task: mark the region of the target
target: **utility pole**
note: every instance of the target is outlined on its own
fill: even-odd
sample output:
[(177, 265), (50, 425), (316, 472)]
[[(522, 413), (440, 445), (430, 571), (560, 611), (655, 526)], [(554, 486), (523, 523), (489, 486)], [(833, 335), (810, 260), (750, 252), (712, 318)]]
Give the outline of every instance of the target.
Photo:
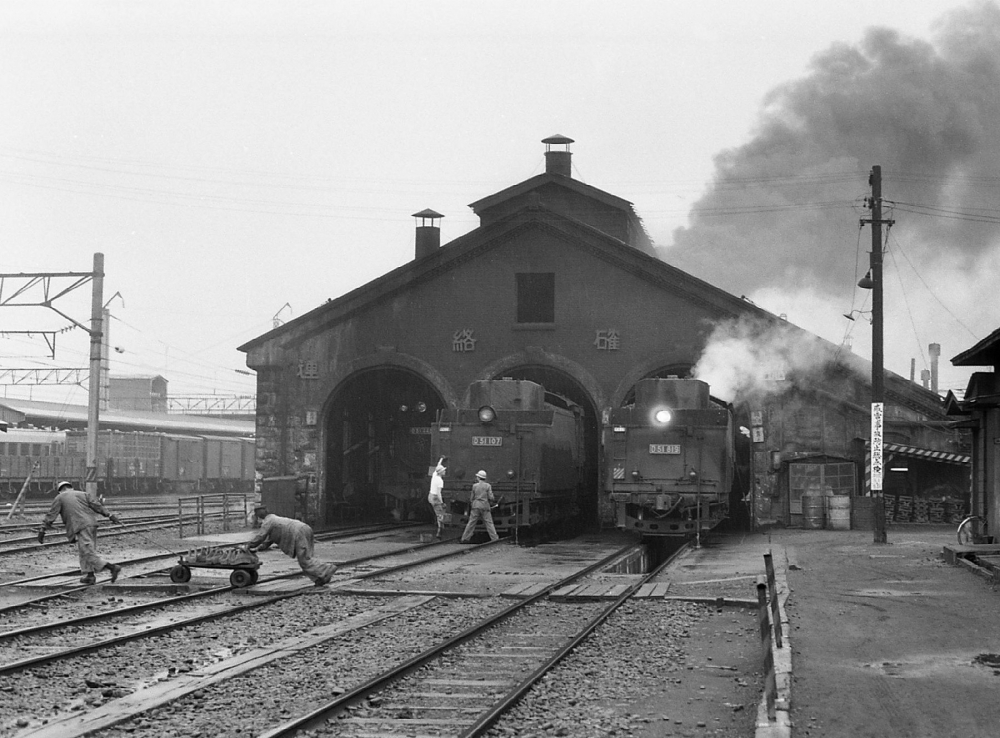
[(881, 167), (874, 164), (870, 176), (871, 196), (869, 202), (872, 214), (870, 220), (872, 240), (869, 273), (859, 283), (859, 287), (872, 289), (872, 361), (871, 392), (870, 477), (874, 519), (874, 544), (887, 543), (883, 490), (884, 465), (883, 460), (883, 433), (885, 392), (884, 386), (883, 323), (883, 277), (882, 224), (892, 225), (894, 221), (882, 219)]
[[(77, 327), (87, 332), (90, 337), (90, 351), (86, 472), (85, 486), (87, 492), (97, 496), (97, 445), (100, 401), (103, 327), (103, 298), (104, 254), (95, 252), (92, 272), (34, 273), (0, 274), (0, 307), (43, 307), (53, 311)], [(90, 328), (59, 310), (53, 303), (73, 290), (82, 286), (92, 281), (92, 307)], [(57, 288), (55, 280), (73, 280), (68, 286)], [(45, 332), (54, 335), (48, 345), (55, 356), (54, 332)], [(41, 292), (40, 298), (31, 299), (31, 292)], [(11, 289), (6, 289), (9, 282), (14, 284)], [(51, 370), (55, 372), (77, 370)]]
[(88, 398), (88, 416), (86, 456), (86, 493), (97, 499), (97, 465), (99, 414), (101, 395), (101, 376), (104, 308), (103, 300), (104, 258), (103, 253), (95, 253), (93, 264), (91, 325), (90, 330), (90, 368)]

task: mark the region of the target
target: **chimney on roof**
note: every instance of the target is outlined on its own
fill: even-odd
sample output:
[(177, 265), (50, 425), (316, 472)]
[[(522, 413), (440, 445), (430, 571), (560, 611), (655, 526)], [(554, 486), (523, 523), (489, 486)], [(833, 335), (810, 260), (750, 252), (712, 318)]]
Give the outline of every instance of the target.
[(938, 363), (941, 352), (940, 344), (933, 343), (928, 346), (931, 362), (931, 374), (930, 378), (931, 382), (930, 390), (936, 394), (938, 393)]
[[(542, 140), (546, 147), (545, 155), (546, 161), (546, 173), (559, 175), (571, 178), (571, 158), (570, 145), (574, 140), (558, 134)], [(553, 149), (553, 146), (562, 146), (562, 149)]]
[(445, 216), (430, 209), (426, 209), (412, 215), (417, 219), (415, 246), (415, 258), (419, 259), (436, 251), (440, 246), (440, 219)]

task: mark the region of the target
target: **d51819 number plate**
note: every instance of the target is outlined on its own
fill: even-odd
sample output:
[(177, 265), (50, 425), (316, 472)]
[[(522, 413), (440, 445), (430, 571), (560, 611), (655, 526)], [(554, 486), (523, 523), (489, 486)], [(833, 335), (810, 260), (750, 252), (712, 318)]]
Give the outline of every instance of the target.
[(681, 452), (681, 446), (677, 444), (649, 444), (649, 454), (662, 454), (679, 455)]

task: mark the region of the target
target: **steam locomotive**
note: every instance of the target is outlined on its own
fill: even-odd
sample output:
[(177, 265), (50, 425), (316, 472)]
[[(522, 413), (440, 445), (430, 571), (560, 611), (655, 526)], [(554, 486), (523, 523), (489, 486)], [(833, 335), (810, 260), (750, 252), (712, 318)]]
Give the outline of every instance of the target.
[(730, 407), (710, 397), (708, 383), (693, 379), (643, 379), (636, 384), (634, 404), (611, 410), (604, 420), (603, 441), (605, 480), (604, 488), (615, 503), (618, 526), (651, 537), (686, 537), (713, 530), (728, 516), (730, 493), (734, 478), (735, 446), (733, 413)]
[(477, 471), (485, 470), (498, 502), (492, 512), (495, 526), (501, 536), (519, 531), (533, 534), (560, 535), (579, 518), (584, 469), (584, 434), (582, 409), (565, 398), (546, 392), (542, 386), (529, 380), (479, 380), (471, 384), (469, 391), (470, 402), (465, 408), (441, 410), (431, 428), (431, 449), (433, 462), (445, 455), (449, 460), (442, 495), (451, 520), (446, 523), (463, 529), (468, 520), (469, 491)]

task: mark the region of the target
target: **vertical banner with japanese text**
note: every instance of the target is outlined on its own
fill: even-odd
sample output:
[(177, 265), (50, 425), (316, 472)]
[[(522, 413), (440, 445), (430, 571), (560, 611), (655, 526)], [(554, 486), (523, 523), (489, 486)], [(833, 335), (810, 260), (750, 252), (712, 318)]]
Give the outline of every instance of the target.
[(884, 403), (871, 403), (871, 489), (873, 493), (883, 491), (883, 437)]

